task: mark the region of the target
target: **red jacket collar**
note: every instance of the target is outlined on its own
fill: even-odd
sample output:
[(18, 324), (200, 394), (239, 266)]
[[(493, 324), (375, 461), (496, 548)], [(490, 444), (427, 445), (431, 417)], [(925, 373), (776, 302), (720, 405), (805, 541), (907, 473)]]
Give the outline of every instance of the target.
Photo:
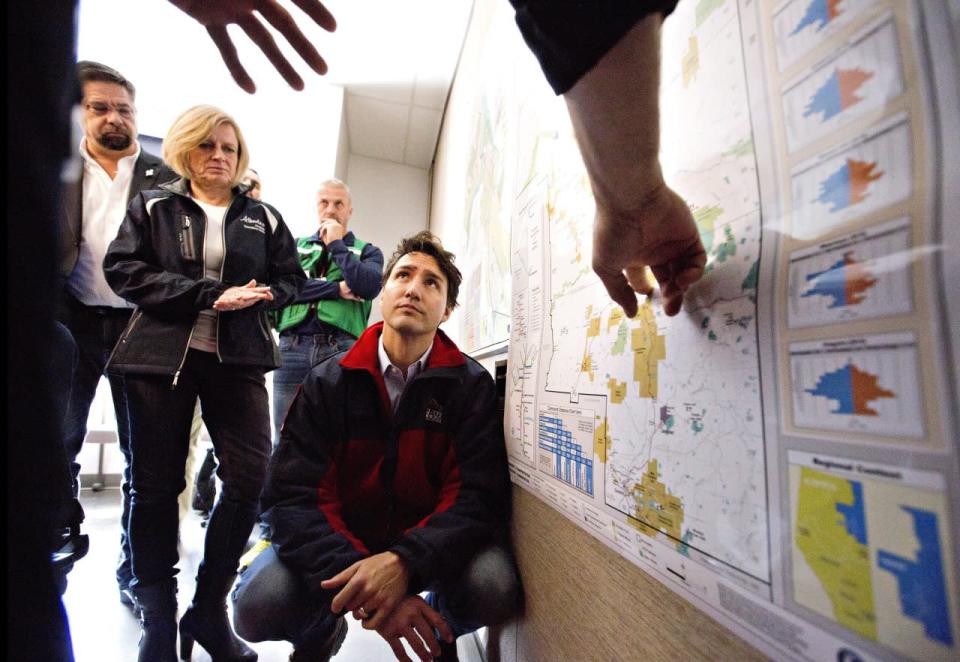
[[(378, 345), (384, 323), (381, 321), (369, 327), (365, 330), (340, 362), (341, 367), (352, 369), (362, 369), (367, 370), (375, 374), (379, 372)], [(434, 339), (432, 349), (425, 368), (457, 367), (465, 364), (464, 356), (456, 345), (442, 330), (438, 329)]]

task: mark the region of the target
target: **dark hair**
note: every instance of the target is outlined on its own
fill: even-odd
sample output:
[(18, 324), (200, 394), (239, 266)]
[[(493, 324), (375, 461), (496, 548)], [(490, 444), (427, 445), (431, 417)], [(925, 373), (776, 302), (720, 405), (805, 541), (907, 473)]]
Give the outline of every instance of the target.
[(82, 90), (83, 86), (89, 82), (104, 82), (111, 83), (122, 86), (129, 94), (134, 101), (136, 92), (133, 84), (116, 70), (106, 65), (92, 61), (81, 61), (76, 64), (77, 78)]
[(447, 307), (452, 310), (457, 304), (457, 299), (462, 277), (461, 273), (454, 263), (455, 256), (452, 252), (445, 250), (439, 239), (429, 231), (424, 230), (414, 235), (401, 240), (386, 266), (383, 274), (382, 283), (386, 284), (393, 270), (400, 258), (410, 253), (417, 252), (431, 256), (436, 262), (447, 281)]

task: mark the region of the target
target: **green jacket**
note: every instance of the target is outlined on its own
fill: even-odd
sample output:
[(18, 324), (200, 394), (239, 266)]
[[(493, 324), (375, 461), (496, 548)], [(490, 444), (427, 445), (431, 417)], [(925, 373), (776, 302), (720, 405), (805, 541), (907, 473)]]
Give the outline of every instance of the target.
[[(297, 239), (297, 249), (300, 263), (309, 278), (294, 303), (286, 307), (273, 316), (274, 327), (281, 333), (299, 326), (314, 316), (321, 321), (339, 328), (356, 337), (360, 335), (366, 327), (373, 300), (380, 291), (383, 265), (382, 252), (374, 246), (355, 237), (352, 232), (348, 232), (343, 239), (331, 242), (326, 251), (316, 232), (313, 236)], [(340, 298), (339, 281), (345, 281), (352, 292), (364, 299), (360, 302)]]

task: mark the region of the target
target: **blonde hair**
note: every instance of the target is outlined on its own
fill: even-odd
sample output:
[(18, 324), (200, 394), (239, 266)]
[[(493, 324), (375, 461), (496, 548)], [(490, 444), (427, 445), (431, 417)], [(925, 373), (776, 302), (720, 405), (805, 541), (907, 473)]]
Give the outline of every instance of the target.
[(172, 124), (162, 144), (162, 158), (177, 174), (190, 180), (194, 175), (190, 172), (188, 154), (209, 138), (219, 125), (228, 124), (234, 129), (238, 142), (238, 164), (230, 186), (237, 186), (247, 169), (249, 162), (248, 148), (239, 126), (231, 116), (216, 107), (208, 105), (197, 105), (183, 112)]

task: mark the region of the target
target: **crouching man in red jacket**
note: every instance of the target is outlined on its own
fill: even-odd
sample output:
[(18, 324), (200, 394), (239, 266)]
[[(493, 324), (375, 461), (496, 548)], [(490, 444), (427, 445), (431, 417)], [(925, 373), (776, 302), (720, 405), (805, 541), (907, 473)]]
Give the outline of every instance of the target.
[(485, 625), (501, 623), (517, 612), (522, 593), (509, 541), (510, 485), (494, 382), (486, 370), (467, 356), (439, 328), (455, 307), (461, 276), (451, 255), (429, 231), (403, 240), (386, 267), (381, 298), (383, 322), (369, 327), (350, 350), (323, 361), (306, 377), (287, 414), (271, 464), (261, 504), (273, 534), (272, 543), (242, 574), (234, 594), (236, 631), (247, 641), (286, 640), (295, 644), (291, 660), (326, 660), (337, 652), (347, 630), (344, 614), (350, 612), (387, 641), (399, 660), (408, 660), (401, 641), (405, 639), (421, 660), (456, 660), (455, 638)]

